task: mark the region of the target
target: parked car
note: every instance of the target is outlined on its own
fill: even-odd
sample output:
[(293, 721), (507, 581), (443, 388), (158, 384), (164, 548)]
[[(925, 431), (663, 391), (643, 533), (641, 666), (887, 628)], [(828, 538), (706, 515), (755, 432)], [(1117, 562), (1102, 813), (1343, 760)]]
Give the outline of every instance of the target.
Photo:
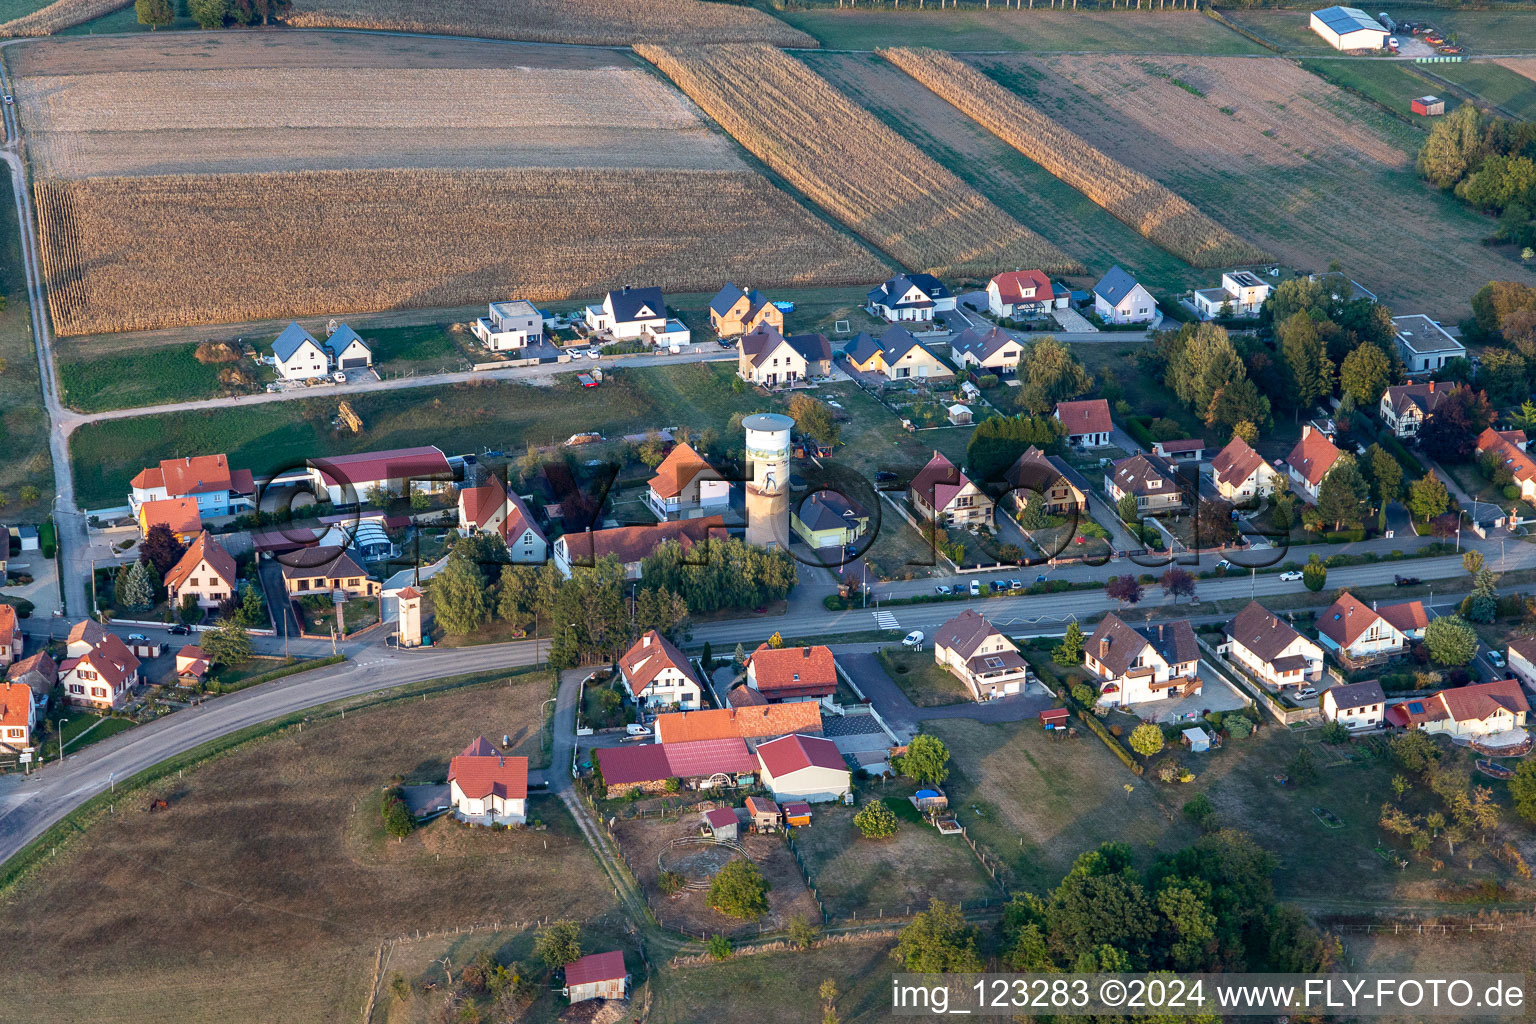
[(1022, 590), (1024, 587), (1023, 581), (1018, 578), (1014, 578), (1009, 581), (1010, 590)]
[(1217, 563), (1216, 567), (1225, 570), (1231, 570), (1233, 567), (1229, 560), (1225, 559), (1221, 559)]
[(635, 723), (631, 723), (626, 726), (626, 733), (631, 736), (649, 736), (652, 731), (650, 727), (642, 724)]
[(942, 584), (939, 584), (935, 586), (936, 593), (942, 596), (949, 596), (953, 592), (950, 586)]
[(1314, 687), (1306, 686), (1296, 690), (1294, 696), (1298, 699), (1305, 699), (1317, 696), (1317, 691)]
[(1047, 574), (1037, 574), (1035, 582), (1039, 583), (1043, 583), (1047, 582)]
[(146, 635), (138, 633), (131, 633), (126, 638), (127, 642), (131, 644), (145, 644), (149, 642)]
[(1279, 580), (1286, 582), (1301, 581), (1304, 577), (1304, 573), (1298, 569), (1279, 573)]
[(902, 642), (904, 646), (911, 648), (916, 648), (921, 646), (925, 639), (925, 634), (919, 630), (914, 630), (905, 636)]
[(1421, 583), (1420, 578), (1411, 576), (1394, 575), (1394, 585), (1400, 587), (1417, 585)]
[(182, 624), (176, 624), (171, 627), (169, 631), (171, 635), (189, 635), (191, 632), (190, 628), (186, 625)]
[(1503, 669), (1505, 666), (1505, 659), (1502, 653), (1496, 650), (1490, 650), (1487, 655), (1487, 659), (1492, 666), (1498, 669)]
[(970, 593), (972, 597), (980, 596), (982, 592), (980, 580), (972, 580), (970, 583)]
[(878, 471), (875, 475), (875, 481), (879, 483), (895, 481), (898, 475), (890, 471)]

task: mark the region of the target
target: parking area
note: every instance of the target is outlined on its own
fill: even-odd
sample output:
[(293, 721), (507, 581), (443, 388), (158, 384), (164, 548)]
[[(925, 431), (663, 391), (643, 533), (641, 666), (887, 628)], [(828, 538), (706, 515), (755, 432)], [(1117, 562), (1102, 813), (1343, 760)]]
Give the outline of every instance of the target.
[(1197, 667), (1202, 686), (1200, 693), (1173, 700), (1152, 701), (1130, 706), (1129, 710), (1140, 718), (1149, 718), (1160, 723), (1197, 720), (1209, 712), (1224, 712), (1240, 709), (1250, 702), (1248, 698), (1202, 659)]

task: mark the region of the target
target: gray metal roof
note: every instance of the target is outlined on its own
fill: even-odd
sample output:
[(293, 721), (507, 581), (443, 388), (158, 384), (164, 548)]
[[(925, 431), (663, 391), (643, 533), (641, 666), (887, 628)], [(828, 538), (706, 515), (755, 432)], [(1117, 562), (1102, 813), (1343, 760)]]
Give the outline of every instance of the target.
[(343, 323), (328, 338), (325, 343), (325, 348), (335, 357), (340, 357), (347, 347), (355, 341), (361, 344), (371, 352), (371, 346), (347, 324)]
[[(661, 318), (665, 317), (665, 304), (662, 291), (659, 287), (636, 288), (626, 286), (623, 290), (609, 291), (608, 296), (616, 322), (633, 322), (637, 320)], [(650, 314), (645, 316), (638, 315), (642, 306), (650, 309)]]
[(1360, 30), (1373, 30), (1386, 36), (1387, 32), (1383, 25), (1358, 8), (1335, 6), (1312, 12), (1314, 16), (1336, 34), (1341, 35)]
[(276, 338), (273, 343), (273, 351), (280, 361), (287, 362), (296, 351), (307, 341), (324, 351), (324, 349), (313, 335), (295, 321), (290, 323)]
[(1463, 345), (1427, 316), (1420, 314), (1393, 317), (1393, 322), (1398, 331), (1397, 338), (1400, 344), (1415, 354), (1426, 354), (1453, 351), (1460, 353), (1465, 351)]

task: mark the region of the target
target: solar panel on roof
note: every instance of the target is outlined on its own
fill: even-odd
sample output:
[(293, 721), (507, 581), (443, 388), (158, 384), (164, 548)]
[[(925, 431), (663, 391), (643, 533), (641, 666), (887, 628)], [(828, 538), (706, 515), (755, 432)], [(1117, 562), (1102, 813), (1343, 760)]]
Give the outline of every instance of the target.
[(1414, 714), (1422, 714), (1424, 711), (1424, 707), (1423, 702), (1415, 701), (1408, 705), (1410, 712)]

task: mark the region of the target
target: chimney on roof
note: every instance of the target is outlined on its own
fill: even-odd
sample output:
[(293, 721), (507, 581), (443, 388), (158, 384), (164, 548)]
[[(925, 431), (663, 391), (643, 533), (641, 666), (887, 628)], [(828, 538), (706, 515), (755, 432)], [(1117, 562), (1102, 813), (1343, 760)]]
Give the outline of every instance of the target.
[(1099, 660), (1102, 661), (1107, 657), (1111, 644), (1111, 637), (1106, 636), (1100, 639), (1099, 650)]
[(1435, 383), (1432, 379), (1429, 383), (1429, 393), (1434, 393)]
[(1159, 642), (1162, 642), (1164, 638), (1164, 625), (1160, 623), (1158, 628)]
[(650, 633), (647, 633), (642, 639), (642, 647), (647, 648), (652, 644), (652, 637)]
[(811, 650), (810, 646), (807, 646), (802, 649), (803, 653), (803, 657), (808, 660), (811, 655)]
[(1373, 600), (1372, 604), (1372, 608), (1373, 612), (1376, 611), (1379, 603), (1377, 600)]

